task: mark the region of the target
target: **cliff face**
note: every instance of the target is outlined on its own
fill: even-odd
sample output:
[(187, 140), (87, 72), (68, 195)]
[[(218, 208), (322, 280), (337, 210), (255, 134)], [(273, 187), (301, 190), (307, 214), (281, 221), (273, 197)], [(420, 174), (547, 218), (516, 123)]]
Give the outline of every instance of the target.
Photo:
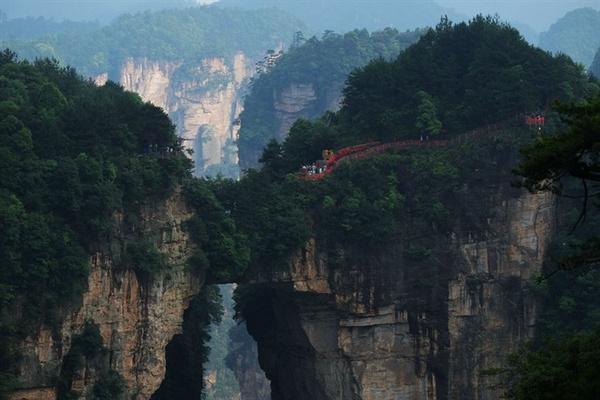
[(487, 196), (464, 200), (481, 211), (480, 223), (463, 218), (448, 235), (437, 234), (431, 258), (408, 260), (400, 241), (375, 255), (348, 254), (350, 262), (340, 265), (327, 258), (313, 241), (291, 261), (290, 270), (259, 284), (264, 286), (250, 304), (246, 317), (250, 332), (258, 342), (260, 363), (272, 383), (273, 399), (348, 399), (381, 400), (499, 399), (498, 376), (488, 372), (505, 365), (506, 356), (532, 335), (536, 317), (536, 303), (529, 289), (532, 277), (541, 270), (552, 231), (553, 203), (551, 197), (504, 190), (492, 186)]
[[(208, 58), (192, 66), (174, 62), (164, 62), (145, 59), (129, 59), (122, 65), (118, 79), (125, 89), (138, 93), (143, 99), (163, 108), (170, 116), (177, 127), (179, 136), (184, 138), (184, 145), (193, 151), (198, 175), (212, 174), (228, 171), (225, 175), (235, 175), (238, 161), (236, 143), (239, 127), (236, 121), (243, 108), (242, 97), (254, 69), (254, 61), (249, 59), (241, 52), (230, 59), (220, 58)], [(102, 74), (95, 78), (96, 83), (103, 84), (108, 78), (108, 74)]]
[(279, 93), (275, 93), (273, 108), (280, 127), (277, 132), (277, 137), (281, 140), (285, 139), (290, 128), (297, 119), (302, 118), (312, 118), (321, 115), (327, 111), (337, 111), (340, 105), (343, 85), (340, 83), (331, 83), (331, 87), (326, 89), (322, 99), (320, 99), (313, 84), (310, 83), (306, 84), (291, 84)]
[(157, 277), (141, 279), (134, 271), (121, 269), (118, 265), (123, 251), (123, 242), (134, 233), (122, 215), (115, 216), (117, 228), (111, 243), (97, 252), (90, 260), (91, 270), (88, 282), (89, 287), (78, 307), (66, 315), (57, 330), (43, 327), (25, 340), (21, 349), (23, 356), (20, 366), (20, 380), (27, 389), (14, 393), (10, 399), (29, 400), (56, 399), (57, 394), (57, 378), (63, 374), (73, 339), (82, 332), (87, 322), (98, 326), (104, 348), (101, 362), (90, 363), (86, 362), (76, 368), (72, 377), (72, 390), (83, 399), (90, 399), (94, 385), (100, 378), (101, 370), (112, 369), (123, 377), (125, 384), (125, 397), (133, 399), (148, 399), (159, 386), (165, 374), (165, 348), (173, 336), (181, 331), (184, 312), (190, 301), (200, 290), (203, 278), (193, 275), (186, 269), (185, 264), (194, 248), (188, 236), (182, 229), (182, 224), (190, 218), (191, 214), (180, 194), (176, 194), (163, 204), (144, 208), (140, 215), (140, 227), (145, 238), (152, 240), (161, 253), (165, 255), (170, 267), (169, 271)]
[[(343, 82), (331, 81), (326, 87), (318, 89), (314, 83), (291, 83), (283, 89), (274, 89), (267, 106), (268, 112), (274, 119), (274, 129), (271, 133), (279, 142), (283, 142), (288, 134), (289, 130), (296, 121), (301, 118), (310, 119), (320, 117), (326, 112), (339, 110), (342, 99)], [(241, 169), (256, 168), (259, 164), (259, 160), (262, 155), (263, 148), (241, 144), (239, 161)]]

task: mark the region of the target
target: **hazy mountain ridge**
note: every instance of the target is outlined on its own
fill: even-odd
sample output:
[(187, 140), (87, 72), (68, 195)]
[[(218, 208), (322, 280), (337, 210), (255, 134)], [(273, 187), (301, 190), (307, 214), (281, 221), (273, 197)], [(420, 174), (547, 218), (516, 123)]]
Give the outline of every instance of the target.
[(329, 29), (339, 33), (365, 28), (369, 30), (382, 29), (386, 27), (392, 27), (402, 30), (413, 29), (425, 26), (434, 26), (443, 14), (455, 19), (464, 19), (451, 9), (442, 7), (432, 0), (393, 2), (368, 2), (356, 0), (310, 0), (304, 1), (282, 0), (220, 0), (218, 4), (222, 6), (233, 6), (247, 8), (255, 8), (274, 7), (284, 10), (306, 22), (308, 26), (319, 33)]
[(575, 61), (580, 63), (587, 67), (591, 65), (597, 50), (600, 46), (600, 12), (591, 8), (582, 8), (569, 12), (553, 24), (548, 31), (541, 34), (539, 44), (543, 49), (555, 52), (560, 52), (571, 56)]

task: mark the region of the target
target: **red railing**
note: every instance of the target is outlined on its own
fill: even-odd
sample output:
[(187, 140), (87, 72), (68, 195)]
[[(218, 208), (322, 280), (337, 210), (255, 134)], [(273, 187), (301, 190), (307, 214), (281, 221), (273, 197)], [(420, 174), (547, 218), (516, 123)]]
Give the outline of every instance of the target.
[[(513, 119), (509, 119), (500, 123), (492, 124), (461, 134), (449, 140), (405, 140), (382, 144), (375, 141), (363, 144), (343, 148), (335, 153), (327, 162), (327, 166), (324, 172), (317, 174), (303, 176), (307, 180), (320, 180), (335, 170), (341, 161), (350, 161), (369, 157), (374, 155), (383, 153), (389, 149), (400, 150), (415, 147), (439, 147), (444, 146), (452, 142), (461, 142), (467, 140), (471, 140), (518, 124), (522, 124), (523, 119), (523, 115), (519, 114)], [(543, 124), (543, 116), (541, 120)], [(528, 123), (528, 119), (524, 122)]]

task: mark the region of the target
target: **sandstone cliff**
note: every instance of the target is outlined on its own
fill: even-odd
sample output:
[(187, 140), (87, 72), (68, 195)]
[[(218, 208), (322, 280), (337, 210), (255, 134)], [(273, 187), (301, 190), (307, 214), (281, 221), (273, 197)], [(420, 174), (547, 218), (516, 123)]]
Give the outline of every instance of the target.
[[(330, 81), (326, 88), (317, 88), (314, 83), (290, 83), (282, 89), (273, 89), (264, 113), (274, 120), (269, 136), (283, 142), (288, 134), (289, 130), (296, 121), (301, 118), (310, 119), (319, 117), (328, 111), (336, 111), (341, 107), (343, 82), (337, 81)], [(263, 146), (255, 143), (256, 139), (243, 139), (240, 145), (239, 160), (241, 169), (256, 168), (263, 151)], [(252, 130), (256, 127), (257, 121), (247, 119), (245, 124), (242, 116), (242, 129)], [(258, 141), (267, 140), (264, 138), (259, 138)]]
[(275, 93), (273, 106), (279, 127), (276, 136), (281, 142), (286, 137), (289, 130), (295, 121), (300, 118), (313, 118), (321, 115), (327, 111), (337, 111), (340, 107), (343, 83), (339, 82), (332, 82), (331, 87), (327, 88), (321, 99), (318, 95), (314, 84), (310, 83), (306, 84), (291, 84), (279, 93)]
[[(63, 371), (74, 338), (90, 323), (98, 327), (104, 349), (102, 361), (98, 363), (85, 363), (75, 370), (72, 378), (72, 390), (83, 399), (90, 399), (93, 388), (103, 370), (111, 369), (119, 373), (125, 381), (125, 398), (147, 400), (160, 385), (165, 373), (165, 348), (173, 336), (181, 331), (184, 312), (190, 301), (201, 289), (203, 278), (190, 273), (185, 264), (194, 247), (181, 225), (192, 216), (179, 192), (164, 203), (145, 207), (140, 214), (138, 227), (141, 231), (134, 232), (123, 214), (115, 216), (116, 230), (110, 245), (103, 246), (90, 258), (91, 270), (86, 291), (80, 305), (66, 315), (57, 330), (43, 327), (25, 340), (20, 349), (23, 355), (20, 365), (20, 380), (26, 389), (14, 393), (10, 399), (29, 400), (52, 400), (57, 398), (57, 382)], [(119, 266), (124, 243), (131, 235), (141, 235), (153, 241), (159, 250), (167, 258), (169, 270), (159, 276), (144, 278), (132, 271)]]
[[(230, 59), (220, 58), (207, 58), (195, 65), (188, 65), (181, 62), (167, 62), (145, 59), (129, 59), (121, 66), (118, 79), (125, 89), (138, 93), (143, 99), (163, 108), (170, 116), (177, 127), (179, 136), (183, 138), (185, 147), (194, 151), (197, 175), (214, 175), (220, 172), (227, 176), (236, 177), (238, 163), (236, 142), (239, 128), (237, 120), (243, 108), (242, 97), (254, 70), (254, 62), (240, 52)], [(106, 73), (95, 77), (96, 84), (104, 84), (110, 76)]]
[(274, 400), (311, 399), (320, 400), (343, 399), (384, 400), (499, 399), (501, 394), (497, 386), (499, 377), (491, 372), (505, 365), (506, 356), (532, 335), (536, 319), (536, 302), (529, 288), (533, 276), (540, 271), (551, 236), (553, 221), (553, 202), (551, 197), (533, 195), (491, 184), (484, 196), (464, 195), (465, 208), (479, 211), (478, 219), (462, 217), (450, 233), (428, 238), (433, 256), (419, 260), (407, 258), (401, 241), (376, 254), (371, 255), (349, 252), (344, 265), (329, 259), (314, 240), (291, 261), (290, 269), (256, 285), (260, 288), (246, 314), (249, 330), (258, 342), (260, 364), (271, 381)]

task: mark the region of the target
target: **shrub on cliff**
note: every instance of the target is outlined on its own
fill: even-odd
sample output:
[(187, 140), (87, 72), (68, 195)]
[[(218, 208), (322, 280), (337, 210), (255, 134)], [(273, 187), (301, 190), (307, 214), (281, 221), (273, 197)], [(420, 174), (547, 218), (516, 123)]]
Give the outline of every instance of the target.
[(600, 328), (594, 332), (585, 334), (579, 334), (566, 338), (551, 340), (545, 343), (543, 347), (537, 351), (531, 352), (526, 352), (513, 356), (512, 363), (512, 373), (515, 374), (516, 383), (507, 394), (507, 398), (513, 400), (530, 400), (534, 399), (557, 400), (566, 400), (595, 399), (600, 398), (600, 383), (597, 378), (600, 368)]

